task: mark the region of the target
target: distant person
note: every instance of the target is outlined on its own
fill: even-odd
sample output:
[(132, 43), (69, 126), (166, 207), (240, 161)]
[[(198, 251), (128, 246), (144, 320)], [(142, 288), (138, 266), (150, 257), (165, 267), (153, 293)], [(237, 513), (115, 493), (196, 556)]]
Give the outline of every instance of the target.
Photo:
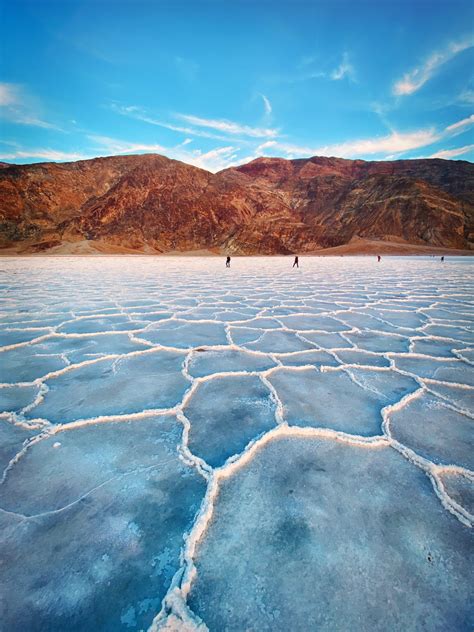
[(441, 262), (444, 262), (444, 256), (441, 256)]
[(294, 262), (292, 267), (294, 268), (296, 266), (298, 269), (299, 267), (299, 260), (298, 256), (295, 256)]
[(230, 268), (231, 262), (231, 257), (229, 256), (227, 256), (226, 261), (226, 267), (229, 268)]
[(381, 256), (379, 255), (377, 255), (377, 261), (380, 262), (381, 260)]

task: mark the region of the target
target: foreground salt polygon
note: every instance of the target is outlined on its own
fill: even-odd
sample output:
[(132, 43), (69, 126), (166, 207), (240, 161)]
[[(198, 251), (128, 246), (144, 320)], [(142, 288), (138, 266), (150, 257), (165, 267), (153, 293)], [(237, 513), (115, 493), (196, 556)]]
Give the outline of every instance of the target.
[(0, 461), (2, 469), (0, 492), (0, 608), (3, 630), (142, 630), (146, 629), (273, 630), (472, 630), (474, 464), (472, 460), (474, 402), (473, 265), (469, 259), (389, 258), (304, 258), (298, 271), (287, 258), (236, 258), (228, 270), (215, 258), (63, 258), (3, 259), (0, 272)]

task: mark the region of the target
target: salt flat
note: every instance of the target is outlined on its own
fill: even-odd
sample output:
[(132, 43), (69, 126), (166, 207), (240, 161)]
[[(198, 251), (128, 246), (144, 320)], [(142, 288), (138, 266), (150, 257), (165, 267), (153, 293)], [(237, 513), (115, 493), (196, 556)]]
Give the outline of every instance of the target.
[(392, 630), (473, 630), (474, 421), (474, 261), (470, 259), (408, 258), (302, 258), (297, 270), (289, 258), (234, 258), (228, 270), (221, 258), (108, 257), (12, 258), (0, 260), (0, 464), (0, 628), (2, 632), (156, 630)]

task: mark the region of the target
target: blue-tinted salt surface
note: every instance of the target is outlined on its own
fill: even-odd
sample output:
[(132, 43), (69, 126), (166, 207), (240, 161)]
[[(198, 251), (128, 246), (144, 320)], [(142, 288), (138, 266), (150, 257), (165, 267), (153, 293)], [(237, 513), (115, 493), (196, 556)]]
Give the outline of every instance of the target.
[(69, 366), (68, 370), (45, 381), (48, 390), (41, 402), (29, 410), (26, 416), (30, 418), (45, 418), (54, 423), (64, 423), (83, 418), (90, 418), (98, 415), (121, 415), (139, 412), (143, 410), (170, 408), (179, 403), (190, 384), (181, 372), (183, 358), (182, 354), (158, 350), (120, 356), (114, 359), (103, 359), (77, 367)]
[(473, 436), (474, 400), (473, 263), (468, 259), (403, 258), (302, 258), (296, 271), (288, 258), (234, 258), (229, 270), (216, 258), (38, 257), (4, 259), (0, 282), (0, 631), (43, 632), (173, 630), (302, 630), (468, 631), (473, 629), (472, 568), (474, 509)]
[(188, 444), (192, 453), (200, 457), (210, 465), (216, 467), (222, 466), (226, 459), (241, 452), (251, 440), (275, 426), (275, 405), (271, 398), (271, 392), (258, 376), (247, 375), (243, 376), (225, 376), (199, 383), (196, 390), (183, 410), (191, 425)]
[(183, 428), (173, 417), (156, 417), (133, 421), (93, 425), (47, 438), (33, 445), (6, 478), (0, 492), (1, 522), (0, 555), (2, 562), (2, 630), (24, 630), (42, 632), (49, 630), (106, 630), (111, 632), (129, 627), (145, 629), (150, 625), (173, 576), (178, 569), (183, 535), (189, 528), (205, 492), (205, 484), (200, 474), (181, 463), (177, 450)]
[(314, 438), (287, 438), (270, 442), (248, 463), (222, 484), (212, 521), (197, 554), (197, 578), (191, 590), (189, 603), (193, 611), (213, 630), (436, 630), (469, 629), (469, 603), (472, 577), (472, 533), (441, 507), (424, 473), (388, 447), (373, 448)]

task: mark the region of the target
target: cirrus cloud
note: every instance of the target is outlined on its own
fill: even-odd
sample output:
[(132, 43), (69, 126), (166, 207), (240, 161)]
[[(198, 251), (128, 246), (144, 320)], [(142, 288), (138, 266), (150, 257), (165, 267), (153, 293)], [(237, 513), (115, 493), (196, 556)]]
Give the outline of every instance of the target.
[(436, 158), (449, 159), (454, 158), (458, 156), (463, 155), (471, 151), (474, 151), (474, 144), (470, 144), (472, 145), (467, 145), (462, 147), (451, 149), (438, 151), (427, 157), (430, 158)]
[(264, 150), (270, 148), (280, 151), (290, 157), (308, 157), (316, 155), (331, 157), (351, 158), (370, 155), (387, 153), (392, 154), (419, 148), (432, 144), (441, 137), (434, 129), (428, 129), (405, 133), (396, 132), (380, 137), (361, 139), (313, 147), (303, 146), (275, 141), (268, 141), (259, 146), (259, 150)]
[(88, 154), (77, 152), (66, 152), (49, 148), (33, 148), (31, 149), (18, 149), (12, 152), (0, 153), (0, 159), (3, 160), (38, 159), (42, 159), (49, 162), (64, 162), (84, 160), (96, 157), (93, 153)]
[(269, 138), (277, 136), (279, 132), (278, 129), (253, 127), (224, 119), (207, 119), (193, 115), (183, 114), (176, 114), (177, 117), (194, 126), (208, 128), (224, 133), (234, 135), (241, 135), (256, 138)]
[(272, 112), (272, 106), (268, 97), (263, 94), (260, 94), (261, 97), (264, 105), (265, 115), (269, 116)]
[(347, 77), (350, 80), (355, 81), (355, 72), (354, 67), (349, 61), (349, 57), (347, 53), (344, 53), (341, 63), (337, 68), (333, 70), (330, 76), (331, 80), (341, 80)]
[(451, 42), (446, 48), (440, 51), (436, 51), (429, 56), (424, 63), (404, 75), (400, 80), (396, 81), (393, 87), (393, 93), (397, 96), (403, 96), (410, 95), (418, 91), (438, 70), (443, 65), (460, 53), (474, 46), (474, 38), (470, 37), (456, 42)]
[(446, 130), (448, 132), (454, 132), (458, 133), (463, 132), (467, 128), (474, 124), (474, 114), (468, 117), (453, 124), (447, 127)]
[(38, 117), (33, 101), (34, 101), (20, 84), (6, 83), (0, 83), (0, 117), (17, 124), (31, 126), (59, 131), (63, 131), (60, 127)]

